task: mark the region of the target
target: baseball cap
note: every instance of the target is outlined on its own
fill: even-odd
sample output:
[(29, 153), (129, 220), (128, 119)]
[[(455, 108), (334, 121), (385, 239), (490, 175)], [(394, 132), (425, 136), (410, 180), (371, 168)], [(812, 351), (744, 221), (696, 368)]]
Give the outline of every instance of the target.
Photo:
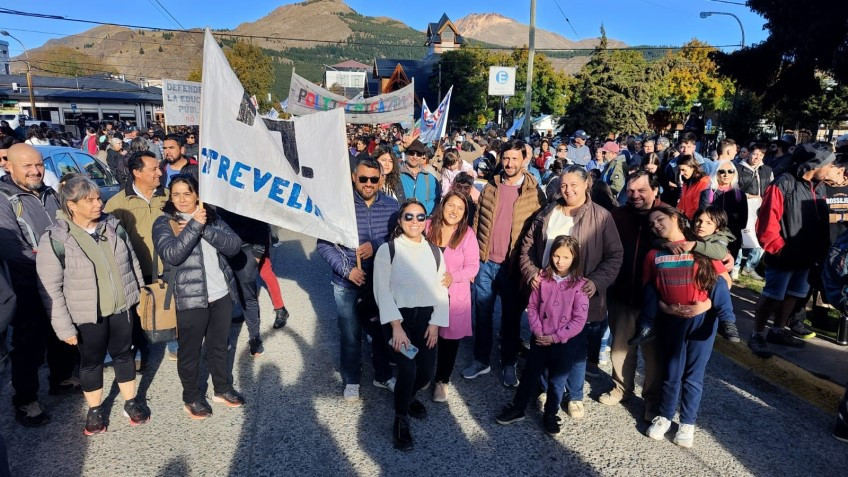
[(588, 135), (586, 134), (584, 130), (578, 130), (574, 133), (574, 137), (577, 138), (579, 138), (584, 140), (588, 139)]
[(618, 145), (613, 141), (608, 141), (602, 146), (601, 150), (617, 154), (621, 151)]

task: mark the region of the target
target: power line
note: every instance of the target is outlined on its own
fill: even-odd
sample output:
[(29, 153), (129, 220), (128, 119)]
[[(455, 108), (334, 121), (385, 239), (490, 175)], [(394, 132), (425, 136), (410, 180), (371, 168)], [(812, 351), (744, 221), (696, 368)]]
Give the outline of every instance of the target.
[(565, 20), (571, 28), (575, 35), (578, 41), (580, 40), (580, 36), (576, 31), (571, 23), (569, 19), (565, 14), (558, 2), (559, 1), (555, 0), (554, 1), (557, 7), (563, 16)]
[[(153, 2), (158, 5), (177, 26), (184, 30), (185, 28), (170, 12), (159, 0), (148, 0), (152, 3)], [(199, 46), (192, 35), (190, 38), (192, 42)]]

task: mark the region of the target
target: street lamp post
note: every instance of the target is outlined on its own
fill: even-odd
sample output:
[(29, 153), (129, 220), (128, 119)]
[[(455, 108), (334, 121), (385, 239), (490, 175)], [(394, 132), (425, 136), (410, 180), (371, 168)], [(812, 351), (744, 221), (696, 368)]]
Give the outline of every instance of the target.
[(33, 89), (32, 83), (31, 66), (30, 59), (26, 48), (20, 40), (5, 30), (0, 30), (0, 35), (12, 38), (20, 44), (25, 54), (27, 67), (27, 72), (26, 76), (27, 80), (27, 85), (29, 93), (29, 97), (31, 108), (30, 115), (32, 119), (36, 119), (36, 108)]
[(726, 12), (700, 12), (700, 18), (704, 19), (710, 16), (715, 15), (724, 15), (733, 17), (739, 25), (741, 32), (741, 47), (744, 48), (745, 46), (745, 34), (743, 25), (739, 18), (734, 14)]

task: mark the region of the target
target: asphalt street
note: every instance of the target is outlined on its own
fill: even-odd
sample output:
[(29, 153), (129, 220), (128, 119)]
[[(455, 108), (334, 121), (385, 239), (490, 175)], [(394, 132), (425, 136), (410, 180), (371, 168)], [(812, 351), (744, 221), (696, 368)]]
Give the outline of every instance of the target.
[[(246, 330), (235, 324), (232, 329), (234, 386), (244, 394), (248, 403), (240, 410), (214, 405), (214, 416), (203, 421), (192, 421), (183, 410), (175, 362), (164, 359), (164, 346), (157, 346), (148, 370), (138, 381), (154, 417), (142, 427), (131, 427), (122, 415), (122, 401), (114, 385), (106, 402), (111, 417), (108, 433), (86, 438), (82, 432), (86, 408), (82, 395), (55, 397), (46, 395), (46, 369), (43, 373), (43, 403), (54, 419), (41, 429), (23, 429), (14, 421), (8, 372), (2, 379), (0, 431), (7, 441), (12, 475), (21, 476), (342, 475), (601, 475), (844, 476), (848, 467), (848, 447), (829, 436), (835, 413), (828, 413), (759, 378), (716, 352), (709, 366), (693, 450), (681, 449), (671, 442), (676, 424), (663, 442), (646, 438), (640, 399), (610, 408), (597, 402), (597, 396), (610, 388), (609, 366), (599, 378), (587, 380), (586, 418), (576, 422), (563, 413), (563, 433), (552, 439), (541, 429), (541, 415), (532, 405), (526, 420), (509, 426), (498, 425), (493, 418), (514, 392), (501, 386), (495, 372), (467, 382), (457, 375), (470, 358), (471, 340), (463, 342), (448, 403), (432, 403), (429, 392), (422, 396), (429, 413), (427, 419), (411, 423), (416, 449), (405, 454), (393, 449), (390, 432), (393, 414), (391, 393), (372, 386), (369, 360), (364, 359), (361, 401), (344, 403), (338, 367), (339, 343), (329, 269), (315, 249), (315, 240), (288, 232), (281, 235), (282, 246), (273, 250), (274, 264), (291, 318), (285, 330), (272, 330), (272, 307), (265, 290), (261, 291), (265, 353), (256, 360), (248, 354)], [(107, 367), (105, 380), (111, 382), (115, 374)]]

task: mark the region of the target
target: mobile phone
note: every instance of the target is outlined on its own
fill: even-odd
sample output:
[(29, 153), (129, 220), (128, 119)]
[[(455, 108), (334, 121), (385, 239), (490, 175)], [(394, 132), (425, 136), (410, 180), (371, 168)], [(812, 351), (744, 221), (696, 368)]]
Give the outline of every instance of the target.
[[(408, 346), (402, 345), (400, 348), (400, 353), (409, 359), (414, 359), (418, 352), (418, 348), (410, 343)], [(393, 343), (393, 338), (389, 340), (388, 344), (392, 349), (394, 348)]]

